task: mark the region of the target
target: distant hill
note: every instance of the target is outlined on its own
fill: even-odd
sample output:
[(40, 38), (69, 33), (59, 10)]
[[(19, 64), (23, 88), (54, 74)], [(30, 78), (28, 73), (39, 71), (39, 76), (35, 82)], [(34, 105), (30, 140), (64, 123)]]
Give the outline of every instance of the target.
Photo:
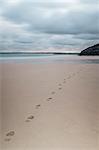
[(96, 44), (96, 45), (89, 47), (84, 50), (83, 49), (79, 55), (81, 56), (82, 55), (99, 55), (99, 44)]

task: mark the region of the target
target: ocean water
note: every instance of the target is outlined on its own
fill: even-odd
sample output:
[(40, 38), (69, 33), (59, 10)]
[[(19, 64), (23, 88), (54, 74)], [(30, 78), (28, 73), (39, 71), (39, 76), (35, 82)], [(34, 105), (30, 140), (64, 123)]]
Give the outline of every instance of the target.
[(29, 54), (3, 54), (5, 55), (1, 54), (3, 55), (0, 54), (0, 63), (15, 63), (13, 62), (20, 63), (24, 63), (28, 62), (35, 63), (60, 63), (75, 64), (99, 64), (99, 56), (87, 56), (71, 55), (61, 55), (45, 54), (31, 54), (33, 55)]

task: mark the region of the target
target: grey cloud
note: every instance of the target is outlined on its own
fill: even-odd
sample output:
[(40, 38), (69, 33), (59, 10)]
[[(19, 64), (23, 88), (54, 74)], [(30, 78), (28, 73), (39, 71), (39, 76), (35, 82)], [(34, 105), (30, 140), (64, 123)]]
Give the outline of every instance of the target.
[[(22, 3), (18, 5), (5, 11), (4, 16), (5, 17), (8, 19), (17, 23), (25, 23), (29, 25), (30, 31), (34, 31), (34, 30), (39, 32), (53, 34), (74, 34), (85, 33), (89, 33), (94, 34), (99, 33), (99, 27), (98, 29), (99, 23), (99, 15), (98, 17), (99, 11), (97, 7), (93, 8), (85, 9), (78, 10), (74, 9), (75, 10), (69, 10), (69, 11), (61, 14), (57, 8), (57, 11), (52, 11), (49, 9), (47, 9), (40, 7), (40, 4), (38, 7), (34, 7), (35, 5), (33, 7), (33, 3)], [(48, 17), (47, 15), (48, 12)]]
[(55, 9), (60, 8), (58, 9), (62, 8), (66, 8), (70, 6), (71, 5), (67, 2), (64, 3), (62, 2), (63, 3), (57, 2), (58, 3), (54, 2), (33, 2), (31, 3), (33, 7), (37, 7), (44, 8), (48, 9), (46, 8), (53, 9), (57, 8)]
[(80, 0), (80, 2), (85, 3), (87, 3), (92, 4), (90, 3), (94, 4), (98, 4), (99, 2), (98, 0)]
[(75, 38), (79, 39), (88, 40), (99, 40), (99, 34), (78, 34), (80, 35), (76, 35)]
[[(5, 20), (10, 24), (5, 23), (1, 26), (5, 26), (5, 29), (0, 38), (0, 48), (4, 47), (6, 49), (12, 49), (10, 48), (17, 50), (23, 49), (24, 50), (42, 50), (52, 48), (68, 48), (79, 47), (86, 45), (90, 45), (91, 42), (95, 43), (99, 38), (99, 10), (97, 5), (93, 5), (88, 4), (88, 1), (89, 0), (84, 1), (77, 6), (71, 6), (67, 3), (50, 3), (50, 0), (48, 3), (44, 3), (36, 1), (35, 4), (34, 2), (29, 0), (30, 1), (21, 1), (15, 5), (11, 6), (10, 5), (5, 7), (4, 8), (2, 12), (2, 18), (6, 18), (3, 20)], [(84, 6), (81, 4), (83, 4), (86, 3), (89, 5)]]
[[(54, 17), (58, 14), (55, 14), (53, 18), (51, 18), (51, 20), (42, 26), (41, 24), (39, 27), (39, 25), (34, 28), (37, 29), (43, 32), (54, 34), (71, 34), (88, 33), (95, 34), (99, 33), (99, 27), (98, 29), (99, 24), (98, 15), (97, 13), (92, 14), (88, 12), (89, 13), (83, 12), (72, 12), (71, 14), (71, 12), (68, 14), (66, 14), (63, 16), (58, 15), (58, 17)], [(93, 23), (94, 22), (96, 23)]]
[(74, 39), (72, 35), (63, 35), (65, 36), (61, 35), (56, 35), (55, 37), (54, 35), (51, 39), (52, 44), (55, 45), (67, 46), (68, 45), (76, 45), (80, 43), (80, 41), (75, 39), (75, 37)]

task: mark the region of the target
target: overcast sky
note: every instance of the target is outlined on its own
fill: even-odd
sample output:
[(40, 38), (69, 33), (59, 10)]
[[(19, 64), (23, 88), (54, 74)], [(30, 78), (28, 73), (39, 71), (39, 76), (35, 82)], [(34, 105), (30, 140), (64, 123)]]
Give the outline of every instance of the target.
[(73, 50), (71, 51), (81, 50), (89, 46), (94, 44), (99, 43), (99, 1), (97, 0), (45, 0), (47, 1), (41, 0), (0, 0), (0, 50), (9, 50), (13, 51), (20, 50), (27, 50), (41, 51), (39, 50), (46, 51), (56, 51)]

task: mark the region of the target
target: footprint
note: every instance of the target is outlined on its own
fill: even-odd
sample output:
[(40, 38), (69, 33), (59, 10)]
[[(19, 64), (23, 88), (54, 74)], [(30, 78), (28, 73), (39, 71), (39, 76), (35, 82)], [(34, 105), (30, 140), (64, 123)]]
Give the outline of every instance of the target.
[(29, 122), (31, 121), (27, 119), (25, 122)]
[(33, 115), (30, 115), (27, 119), (31, 120), (35, 118), (34, 117)]
[(7, 142), (12, 141), (10, 140), (12, 139), (8, 138), (3, 139)]
[(51, 94), (55, 94), (54, 90)]
[(63, 88), (61, 87), (57, 88), (60, 90)]
[(31, 115), (27, 118), (26, 122), (31, 122), (29, 121), (35, 118), (33, 117), (35, 116)]
[(36, 104), (36, 109), (38, 109), (41, 105), (39, 103), (37, 106)]
[(71, 77), (72, 76), (68, 76), (67, 79), (70, 79)]
[(6, 136), (14, 136), (15, 134), (15, 132), (13, 131), (11, 131), (7, 133)]
[(51, 97), (50, 97), (46, 100), (49, 101), (53, 98)]

